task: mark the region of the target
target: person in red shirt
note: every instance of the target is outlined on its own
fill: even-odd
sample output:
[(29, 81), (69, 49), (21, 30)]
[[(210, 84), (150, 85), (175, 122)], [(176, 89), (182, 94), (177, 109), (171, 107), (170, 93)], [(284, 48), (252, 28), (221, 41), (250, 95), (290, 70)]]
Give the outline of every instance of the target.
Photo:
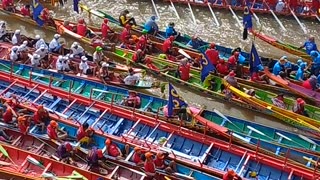
[(21, 133), (25, 135), (29, 130), (30, 123), (29, 119), (30, 118), (23, 115), (21, 116), (19, 116), (17, 120), (18, 120), (18, 127)]
[(78, 34), (82, 36), (86, 37), (87, 33), (88, 30), (84, 20), (85, 19), (81, 18), (78, 20), (77, 29), (77, 34)]
[(93, 141), (92, 139), (94, 132), (95, 131), (91, 128), (89, 128), (89, 124), (87, 123), (83, 123), (85, 124), (82, 124), (79, 128), (77, 132), (77, 141), (81, 143), (82, 144), (89, 144)]
[(54, 21), (53, 20), (51, 16), (50, 18), (49, 10), (46, 8), (44, 8), (41, 12), (41, 14), (39, 16), (40, 19), (46, 23), (44, 24), (52, 25), (52, 26), (54, 25)]
[(144, 163), (142, 159), (142, 152), (140, 147), (135, 147), (134, 149), (134, 153), (132, 157), (132, 161), (138, 166), (142, 166)]
[(317, 90), (317, 77), (313, 75), (311, 77), (304, 81), (303, 80), (302, 87), (303, 87), (307, 89), (314, 90), (314, 91)]
[(233, 55), (228, 59), (228, 63), (229, 69), (235, 69), (237, 65), (240, 52), (239, 54), (239, 52), (235, 52), (234, 55)]
[(224, 75), (228, 75), (229, 71), (228, 65), (227, 64), (224, 60), (220, 60), (220, 62), (217, 66), (216, 68), (218, 73)]
[(31, 17), (30, 5), (26, 5), (22, 7), (20, 11), (22, 13), (20, 14), (27, 17)]
[(146, 154), (145, 152), (145, 157), (146, 159), (144, 163), (144, 167), (145, 173), (147, 176), (147, 178), (151, 179), (155, 177), (156, 173), (155, 163), (154, 162), (152, 158), (152, 154), (151, 152), (147, 152)]
[(312, 9), (316, 12), (318, 13), (316, 14), (320, 14), (320, 4), (319, 0), (312, 0)]
[(297, 98), (297, 99), (294, 104), (292, 108), (292, 111), (295, 113), (306, 116), (306, 117), (310, 117), (309, 116), (306, 110), (305, 109), (305, 104), (306, 104), (304, 100), (301, 98)]
[(75, 31), (75, 27), (69, 24), (71, 23), (68, 21), (64, 21), (64, 22), (63, 26), (67, 29), (73, 32)]
[(294, 11), (296, 11), (298, 6), (298, 0), (290, 0), (289, 3), (290, 8)]
[(235, 170), (229, 170), (224, 174), (223, 179), (224, 180), (242, 180), (242, 178), (233, 171)]
[(139, 49), (133, 54), (132, 59), (135, 63), (144, 63), (144, 57), (143, 53), (141, 49)]
[(170, 36), (169, 38), (164, 41), (162, 48), (163, 53), (164, 53), (168, 56), (169, 54), (169, 56), (173, 55), (173, 53), (172, 48), (175, 37), (174, 36)]
[(163, 169), (168, 173), (172, 173), (177, 172), (176, 163), (173, 161), (171, 161), (168, 165), (166, 164), (165, 163), (166, 156), (167, 158), (169, 154), (168, 153), (158, 152), (154, 160), (154, 163), (157, 169)]
[(139, 40), (136, 44), (136, 48), (135, 49), (136, 51), (140, 49), (141, 51), (142, 49), (143, 54), (145, 52), (147, 44), (147, 42), (144, 36), (140, 36), (142, 37), (139, 37)]
[(15, 12), (14, 1), (12, 0), (2, 0), (2, 8), (7, 11), (14, 12)]
[(105, 18), (103, 21), (103, 24), (102, 22), (101, 27), (102, 37), (104, 41), (108, 40), (113, 39), (114, 35), (114, 31), (112, 31), (108, 24), (108, 19)]
[(215, 49), (215, 44), (213, 43), (211, 43), (209, 47), (209, 49), (207, 49), (205, 53), (208, 58), (212, 63), (215, 67), (216, 67), (219, 62), (219, 54), (218, 50)]
[(127, 144), (123, 150), (119, 150), (121, 149), (114, 143), (112, 143), (112, 140), (108, 138), (105, 142), (107, 154), (110, 156), (115, 157), (119, 159), (123, 159), (128, 155), (129, 149), (130, 148)]
[[(68, 136), (67, 133), (59, 129), (58, 124), (56, 121), (52, 120), (51, 122), (50, 120), (50, 124), (47, 127), (47, 134), (50, 139), (55, 140), (59, 140), (57, 141), (64, 139)], [(57, 133), (62, 133), (60, 134)]]
[(42, 105), (39, 105), (36, 112), (34, 113), (33, 118), (34, 122), (36, 125), (41, 127), (41, 128), (43, 132), (45, 128), (45, 124), (46, 124), (50, 121), (50, 117), (48, 111), (46, 111)]
[(134, 91), (129, 91), (129, 95), (126, 99), (125, 101), (125, 105), (130, 107), (139, 108), (141, 107), (141, 100), (137, 93)]
[(147, 57), (146, 57), (144, 62), (146, 66), (152, 70), (160, 71), (160, 69), (152, 63), (152, 62), (151, 58)]
[(129, 44), (130, 46), (130, 41), (132, 41), (131, 36), (130, 29), (131, 31), (131, 26), (128, 24), (126, 24), (125, 27), (122, 32), (120, 36), (121, 41), (123, 44), (124, 45), (127, 47)]
[(261, 76), (260, 77), (259, 72), (253, 72), (251, 75), (251, 76), (250, 80), (257, 83), (264, 84), (269, 84), (269, 80), (267, 76), (263, 75)]
[(8, 99), (6, 102), (6, 104), (10, 106), (13, 110), (17, 110), (18, 104), (19, 106), (19, 101), (18, 101), (16, 96), (12, 96), (12, 98)]
[(5, 112), (3, 114), (3, 121), (8, 124), (12, 124), (13, 122), (13, 113), (11, 108), (7, 108)]
[(182, 58), (181, 63), (179, 67), (179, 72), (181, 80), (186, 81), (188, 81), (190, 77), (190, 64), (189, 64), (187, 59), (183, 59)]

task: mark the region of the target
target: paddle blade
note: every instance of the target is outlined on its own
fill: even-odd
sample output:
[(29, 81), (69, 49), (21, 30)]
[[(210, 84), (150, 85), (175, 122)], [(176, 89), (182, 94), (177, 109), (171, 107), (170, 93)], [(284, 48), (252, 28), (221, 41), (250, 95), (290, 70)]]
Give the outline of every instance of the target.
[(246, 40), (248, 36), (248, 32), (247, 28), (244, 28), (243, 33), (243, 40)]
[(8, 152), (6, 151), (2, 145), (0, 145), (0, 152), (5, 156), (8, 158), (9, 156)]
[(30, 156), (28, 156), (27, 159), (28, 162), (35, 165), (40, 167), (43, 168), (45, 167), (37, 160)]
[(177, 51), (184, 56), (189, 59), (190, 59), (192, 58), (188, 55), (190, 54), (187, 54), (184, 50), (180, 49)]
[(14, 164), (10, 163), (4, 161), (0, 161), (0, 166), (12, 166)]

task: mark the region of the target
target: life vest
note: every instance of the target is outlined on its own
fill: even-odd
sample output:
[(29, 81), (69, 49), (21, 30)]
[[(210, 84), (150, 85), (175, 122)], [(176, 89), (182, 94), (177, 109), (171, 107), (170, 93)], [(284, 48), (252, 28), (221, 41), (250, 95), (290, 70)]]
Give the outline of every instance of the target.
[(5, 123), (11, 123), (12, 121), (13, 115), (11, 111), (9, 110), (7, 110), (3, 115), (3, 119)]
[(233, 66), (237, 65), (238, 59), (239, 58), (234, 55), (232, 55), (228, 60), (228, 64), (232, 66)]
[(218, 73), (225, 75), (226, 75), (230, 72), (227, 71), (229, 71), (228, 67), (226, 63), (222, 64), (218, 64), (216, 68), (217, 68)]
[(154, 163), (157, 169), (158, 168), (162, 168), (164, 165), (164, 160), (163, 159), (159, 159), (157, 156), (155, 160), (154, 159)]
[(106, 39), (107, 37), (108, 39), (108, 33), (110, 29), (111, 28), (107, 25), (109, 24), (102, 23), (101, 27), (102, 37)]
[(187, 65), (181, 65), (179, 68), (180, 74), (180, 78), (184, 81), (188, 81), (190, 77), (189, 72), (190, 74), (190, 64), (185, 64)]
[(144, 164), (144, 168), (147, 175), (152, 176), (156, 175), (155, 174), (155, 165), (153, 161), (153, 160), (148, 161), (147, 159)]
[(79, 24), (81, 23), (77, 24), (77, 34), (81, 35), (82, 36), (86, 36), (87, 30), (87, 26), (84, 24)]
[(167, 54), (169, 50), (170, 50), (172, 46), (172, 41), (171, 43), (170, 39), (166, 39), (163, 44), (162, 48), (163, 52)]
[(121, 41), (126, 44), (126, 42), (127, 44), (130, 38), (130, 31), (125, 28), (124, 28), (122, 32), (120, 38), (121, 36)]
[(207, 49), (205, 53), (210, 61), (211, 61), (214, 66), (216, 66), (218, 64), (219, 60), (219, 52), (217, 50), (213, 49)]
[(31, 16), (30, 10), (25, 7), (22, 7), (24, 8), (20, 8), (22, 9), (20, 10), (22, 15), (25, 16)]
[(108, 155), (109, 155), (113, 157), (118, 157), (120, 154), (119, 150), (117, 146), (118, 145), (116, 145), (112, 143), (108, 146), (107, 151), (108, 151)]
[(133, 162), (137, 164), (141, 162), (142, 161), (141, 158), (141, 154), (139, 154), (135, 152), (133, 155), (132, 160)]
[(58, 139), (58, 135), (56, 129), (54, 128), (50, 125), (48, 125), (47, 130), (47, 135), (48, 135), (50, 139), (57, 140)]

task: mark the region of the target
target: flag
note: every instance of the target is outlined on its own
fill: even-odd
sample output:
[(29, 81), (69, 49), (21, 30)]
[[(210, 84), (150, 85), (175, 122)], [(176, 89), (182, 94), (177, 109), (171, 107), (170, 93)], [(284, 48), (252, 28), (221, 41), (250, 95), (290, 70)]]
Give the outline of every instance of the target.
[(209, 59), (203, 51), (199, 51), (203, 54), (204, 58), (203, 57), (200, 61), (201, 79), (202, 83), (205, 79), (210, 73), (210, 72), (215, 70), (215, 68), (211, 61)]
[(42, 4), (39, 3), (38, 0), (32, 0), (33, 17), (33, 18), (39, 26), (42, 26), (46, 23), (41, 19), (39, 17), (41, 13), (44, 8), (42, 5)]
[(168, 111), (168, 117), (170, 117), (174, 114), (173, 113), (174, 108), (180, 108), (184, 106), (187, 107), (188, 105), (177, 93), (177, 92), (171, 84), (169, 82), (169, 100), (167, 105)]
[(258, 71), (259, 66), (261, 66), (262, 65), (261, 60), (257, 51), (255, 47), (254, 43), (252, 43), (251, 53), (250, 54), (249, 63), (250, 73), (252, 73), (256, 71)]
[(73, 0), (73, 7), (75, 12), (79, 13), (79, 9), (78, 4), (79, 4), (79, 0)]
[(249, 10), (249, 7), (247, 6), (246, 5), (244, 9), (243, 20), (244, 29), (243, 34), (243, 39), (246, 40), (248, 36), (248, 28), (249, 30), (252, 29), (252, 16)]

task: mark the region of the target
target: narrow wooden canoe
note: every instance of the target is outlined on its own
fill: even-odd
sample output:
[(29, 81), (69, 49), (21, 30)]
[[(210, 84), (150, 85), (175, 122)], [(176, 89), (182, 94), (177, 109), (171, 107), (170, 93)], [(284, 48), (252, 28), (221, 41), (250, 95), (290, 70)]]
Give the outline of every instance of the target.
[[(186, 175), (182, 176), (186, 179), (194, 178), (197, 179), (201, 177), (204, 178), (212, 179), (210, 175), (203, 173), (206, 172), (216, 175), (221, 178), (225, 172), (227, 167), (235, 169), (237, 173), (246, 178), (250, 178), (252, 170), (257, 173), (258, 177), (265, 178), (271, 175), (277, 179), (303, 178), (313, 178), (318, 175), (318, 172), (313, 170), (291, 162), (291, 160), (283, 158), (275, 158), (247, 149), (201, 134), (199, 134), (181, 127), (174, 126), (161, 121), (155, 121), (150, 117), (142, 116), (136, 112), (133, 117), (131, 112), (125, 109), (95, 101), (90, 100), (74, 94), (69, 96), (59, 89), (48, 89), (46, 85), (31, 83), (27, 80), (17, 78), (15, 82), (9, 89), (32, 101), (32, 104), (36, 104), (41, 103), (52, 112), (61, 113), (60, 119), (55, 115), (50, 115), (51, 118), (59, 121), (59, 126), (64, 127), (69, 132), (76, 132), (79, 123), (88, 122), (96, 131), (95, 140), (101, 149), (104, 145), (105, 137), (111, 138), (120, 147), (127, 144), (133, 147), (138, 146), (153, 152), (160, 150), (169, 152), (169, 157), (174, 158), (177, 163), (182, 163), (202, 171), (198, 173), (195, 170), (192, 174), (190, 170), (183, 171)], [(0, 72), (0, 78), (9, 80), (8, 75)], [(21, 107), (36, 111), (33, 107), (21, 104)], [(163, 137), (167, 140), (159, 147), (159, 140)], [(70, 120), (65, 119), (63, 114), (70, 115)], [(173, 133), (173, 129), (181, 129)], [(231, 158), (233, 161), (224, 161)], [(289, 168), (283, 168), (283, 164)], [(13, 87), (18, 89), (11, 90)], [(69, 97), (70, 102), (66, 101)]]

